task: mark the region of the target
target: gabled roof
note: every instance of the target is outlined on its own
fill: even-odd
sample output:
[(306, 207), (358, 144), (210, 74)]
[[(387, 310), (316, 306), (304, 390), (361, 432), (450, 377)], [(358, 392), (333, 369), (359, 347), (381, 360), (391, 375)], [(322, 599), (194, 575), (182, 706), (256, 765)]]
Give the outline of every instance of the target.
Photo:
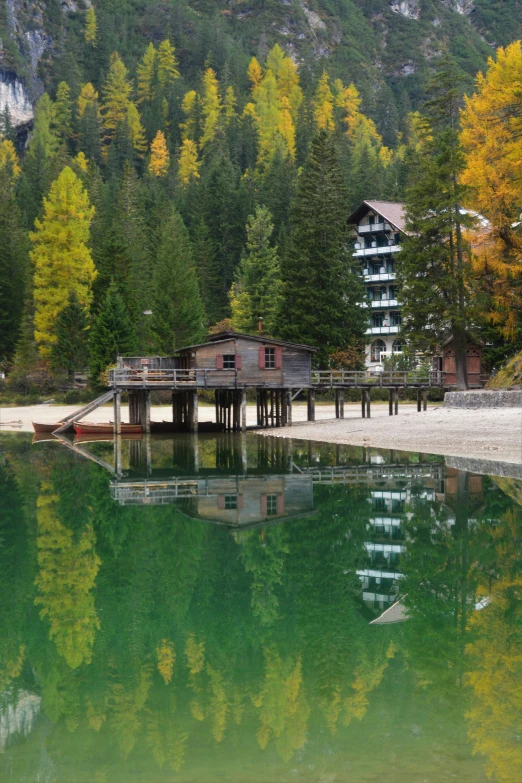
[(359, 207), (348, 217), (348, 225), (359, 223), (362, 218), (368, 211), (372, 210), (380, 215), (395, 228), (402, 232), (405, 232), (405, 205), (400, 202), (376, 201), (363, 201)]
[(240, 338), (249, 340), (267, 345), (275, 345), (294, 348), (312, 353), (315, 353), (318, 349), (309, 345), (297, 344), (272, 338), (267, 335), (259, 334), (254, 335), (250, 334), (231, 331), (223, 331), (209, 336), (208, 342), (183, 347), (176, 350), (175, 355), (182, 352), (193, 349), (219, 343), (227, 342), (233, 339)]

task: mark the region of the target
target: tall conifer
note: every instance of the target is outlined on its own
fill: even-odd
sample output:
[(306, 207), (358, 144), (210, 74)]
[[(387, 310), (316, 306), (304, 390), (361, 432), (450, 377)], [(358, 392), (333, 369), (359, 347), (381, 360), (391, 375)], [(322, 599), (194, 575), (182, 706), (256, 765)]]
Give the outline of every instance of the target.
[(360, 304), (365, 297), (359, 277), (352, 271), (349, 254), (347, 250), (346, 211), (347, 195), (332, 139), (326, 130), (322, 130), (313, 139), (308, 159), (299, 178), (296, 197), (291, 210), (291, 226), (287, 249), (281, 263), (283, 294), (277, 330), (280, 336), (291, 341), (310, 344), (319, 348), (318, 361), (323, 367), (327, 365), (329, 355), (336, 350), (359, 343), (364, 332), (366, 317)]

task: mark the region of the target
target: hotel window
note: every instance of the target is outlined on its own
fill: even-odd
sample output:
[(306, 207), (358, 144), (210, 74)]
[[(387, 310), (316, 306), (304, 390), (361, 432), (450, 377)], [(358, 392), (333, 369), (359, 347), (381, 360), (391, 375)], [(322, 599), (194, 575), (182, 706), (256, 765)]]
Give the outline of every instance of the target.
[(390, 314), (390, 321), (392, 326), (397, 326), (401, 325), (402, 320), (400, 312), (396, 312), (392, 311)]
[(380, 312), (376, 313), (374, 313), (372, 319), (372, 324), (374, 328), (378, 328), (383, 326), (384, 320), (384, 313)]
[(397, 299), (397, 287), (395, 286), (390, 286), (389, 289), (389, 298), (393, 300), (396, 299)]
[(403, 342), (400, 340), (395, 340), (393, 343), (392, 348), (392, 352), (395, 353), (403, 352)]
[(232, 355), (223, 355), (223, 369), (229, 370), (231, 369), (235, 369), (236, 367), (236, 358), (235, 354), (230, 354)]
[(275, 356), (275, 348), (265, 348), (265, 369), (276, 369)]
[(371, 362), (380, 362), (381, 358), (381, 353), (386, 351), (386, 347), (385, 343), (381, 340), (376, 340), (371, 347)]
[(277, 494), (271, 494), (266, 496), (267, 508), (267, 516), (276, 516), (278, 512), (277, 505)]

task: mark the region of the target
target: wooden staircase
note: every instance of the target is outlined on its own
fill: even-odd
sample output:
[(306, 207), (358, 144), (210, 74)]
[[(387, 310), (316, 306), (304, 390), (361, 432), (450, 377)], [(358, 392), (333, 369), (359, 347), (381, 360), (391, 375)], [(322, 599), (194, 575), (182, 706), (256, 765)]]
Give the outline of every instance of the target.
[(110, 391), (106, 392), (102, 395), (76, 411), (72, 414), (64, 418), (60, 426), (55, 430), (53, 434), (57, 435), (69, 429), (73, 426), (73, 422), (81, 419), (105, 403), (113, 399), (115, 392), (112, 388)]

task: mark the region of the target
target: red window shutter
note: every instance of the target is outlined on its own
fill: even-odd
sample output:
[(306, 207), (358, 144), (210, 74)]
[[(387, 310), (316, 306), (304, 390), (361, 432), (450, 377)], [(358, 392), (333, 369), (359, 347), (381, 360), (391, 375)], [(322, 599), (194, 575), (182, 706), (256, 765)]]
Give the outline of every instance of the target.
[(280, 347), (275, 347), (275, 369), (281, 369), (282, 365), (282, 348)]
[(237, 506), (239, 510), (243, 509), (244, 507), (244, 495), (239, 494), (237, 500)]
[(217, 501), (218, 505), (218, 509), (225, 509), (225, 495), (218, 495)]
[(264, 494), (260, 496), (261, 515), (264, 517), (268, 516), (267, 515), (267, 496), (268, 495)]
[(265, 368), (265, 348), (260, 346), (259, 351), (259, 367), (263, 369)]
[(277, 504), (276, 509), (277, 507), (277, 515), (281, 515), (284, 514), (284, 496), (285, 495), (281, 494), (277, 496)]
[(242, 355), (236, 353), (235, 358), (235, 365), (237, 370), (241, 370), (242, 368)]
[(216, 369), (223, 369), (223, 355), (217, 355), (216, 358)]

